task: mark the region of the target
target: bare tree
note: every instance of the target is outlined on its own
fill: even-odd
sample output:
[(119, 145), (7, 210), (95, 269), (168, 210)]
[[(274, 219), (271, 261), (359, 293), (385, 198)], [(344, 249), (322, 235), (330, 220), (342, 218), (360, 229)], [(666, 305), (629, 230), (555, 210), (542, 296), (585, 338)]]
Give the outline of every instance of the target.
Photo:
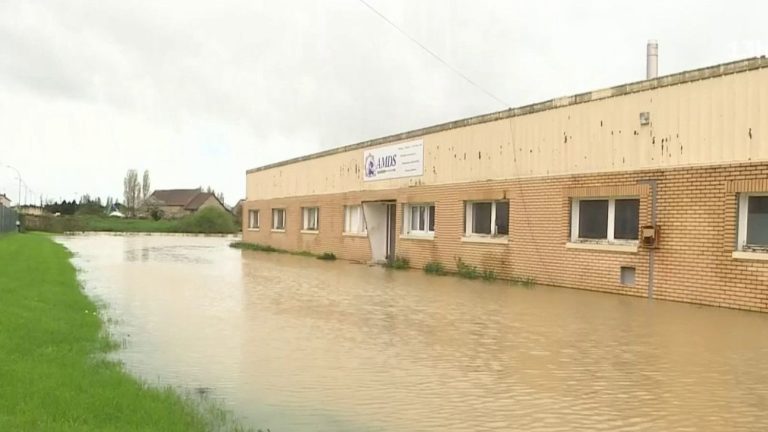
[(148, 170), (145, 170), (143, 174), (142, 187), (142, 195), (141, 200), (144, 201), (149, 196), (150, 190), (150, 175)]
[(124, 203), (131, 215), (135, 216), (137, 203), (141, 192), (141, 186), (138, 179), (138, 175), (136, 169), (129, 169), (124, 179)]

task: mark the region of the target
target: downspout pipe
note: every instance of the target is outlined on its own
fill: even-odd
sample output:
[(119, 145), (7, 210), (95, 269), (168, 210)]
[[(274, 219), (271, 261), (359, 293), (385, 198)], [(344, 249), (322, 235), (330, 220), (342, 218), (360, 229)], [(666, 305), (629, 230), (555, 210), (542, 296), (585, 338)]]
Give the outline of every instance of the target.
[[(646, 180), (640, 180), (638, 184), (646, 184), (650, 186), (651, 192), (651, 224), (655, 227), (657, 224), (657, 205), (658, 187), (656, 179), (650, 179)], [(647, 297), (653, 300), (654, 290), (655, 253), (655, 248), (650, 248), (648, 258), (648, 278)]]

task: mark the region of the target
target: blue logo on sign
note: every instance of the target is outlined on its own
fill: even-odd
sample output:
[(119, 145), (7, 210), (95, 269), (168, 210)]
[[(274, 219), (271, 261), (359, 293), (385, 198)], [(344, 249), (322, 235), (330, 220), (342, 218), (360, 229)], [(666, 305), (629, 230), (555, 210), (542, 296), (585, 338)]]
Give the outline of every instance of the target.
[(365, 177), (367, 178), (371, 178), (376, 176), (376, 171), (375, 160), (374, 155), (370, 154), (366, 157), (365, 162)]

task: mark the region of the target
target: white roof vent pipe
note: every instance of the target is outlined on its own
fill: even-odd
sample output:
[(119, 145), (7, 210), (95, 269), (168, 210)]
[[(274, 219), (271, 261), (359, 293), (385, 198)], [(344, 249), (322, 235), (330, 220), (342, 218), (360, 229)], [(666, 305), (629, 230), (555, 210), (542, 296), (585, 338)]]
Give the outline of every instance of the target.
[(646, 79), (652, 79), (658, 77), (658, 42), (655, 40), (649, 40), (647, 44), (647, 58)]

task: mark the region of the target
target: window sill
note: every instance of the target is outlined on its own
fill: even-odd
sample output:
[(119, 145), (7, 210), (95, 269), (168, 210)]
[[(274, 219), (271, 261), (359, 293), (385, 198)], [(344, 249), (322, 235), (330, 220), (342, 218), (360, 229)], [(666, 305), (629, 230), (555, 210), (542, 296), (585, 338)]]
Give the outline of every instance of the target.
[(565, 244), (567, 249), (571, 249), (590, 250), (608, 252), (631, 253), (638, 253), (638, 244), (614, 244), (606, 243), (574, 242), (569, 242)]
[(768, 253), (762, 252), (755, 252), (737, 251), (732, 252), (732, 258), (742, 260), (768, 261)]
[(433, 234), (428, 234), (430, 235), (424, 234), (402, 234), (398, 237), (401, 239), (414, 240), (422, 240), (433, 241), (434, 239), (435, 238)]
[(472, 243), (497, 244), (508, 244), (509, 242), (508, 237), (504, 236), (505, 237), (491, 237), (469, 236), (461, 236), (461, 242)]
[(287, 231), (284, 229), (271, 229), (271, 232), (276, 233), (284, 233)]
[(258, 228), (247, 228), (247, 231), (255, 232), (259, 232), (261, 230)]
[(319, 232), (319, 230), (301, 230), (300, 232), (303, 234), (318, 234)]
[(367, 233), (356, 233), (348, 232), (344, 232), (343, 231), (342, 236), (347, 237), (354, 237), (363, 238), (367, 237)]

